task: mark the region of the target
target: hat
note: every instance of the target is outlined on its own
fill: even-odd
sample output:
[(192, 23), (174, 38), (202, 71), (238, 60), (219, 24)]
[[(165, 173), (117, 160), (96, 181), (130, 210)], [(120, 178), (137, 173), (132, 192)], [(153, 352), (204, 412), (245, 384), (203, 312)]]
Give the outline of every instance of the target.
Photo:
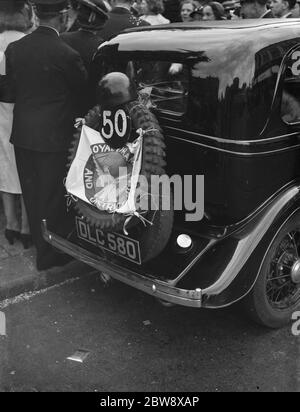
[(0, 12), (4, 12), (7, 13), (12, 14), (16, 13), (24, 8), (26, 1), (24, 0), (0, 0)]
[(78, 0), (78, 5), (77, 9), (78, 13), (77, 20), (80, 27), (81, 28), (89, 30), (95, 30), (97, 31), (102, 29), (108, 17), (106, 6), (102, 0)]
[(225, 11), (235, 9), (236, 5), (236, 2), (232, 0), (229, 0), (222, 3), (222, 4), (225, 10)]
[(45, 14), (48, 14), (59, 13), (68, 9), (69, 7), (69, 1), (67, 0), (32, 0), (32, 2), (38, 12)]
[(106, 16), (108, 19), (107, 9), (103, 0), (77, 0), (79, 11), (82, 7), (84, 8), (85, 7), (90, 9), (96, 13), (102, 15)]

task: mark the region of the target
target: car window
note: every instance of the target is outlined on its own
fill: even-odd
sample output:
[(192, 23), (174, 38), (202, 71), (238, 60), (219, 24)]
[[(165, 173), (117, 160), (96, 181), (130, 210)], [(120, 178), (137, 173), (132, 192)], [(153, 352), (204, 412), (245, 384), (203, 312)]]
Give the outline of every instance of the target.
[(157, 109), (172, 112), (179, 114), (184, 114), (186, 110), (188, 98), (188, 69), (183, 65), (178, 63), (162, 62), (145, 62), (135, 63), (135, 79), (139, 92), (145, 99), (149, 98), (151, 102)]
[(163, 61), (150, 61), (132, 61), (128, 62), (120, 61), (115, 64), (111, 64), (104, 70), (107, 72), (116, 71), (120, 71), (124, 73), (135, 83), (141, 97), (146, 104), (159, 110), (171, 112), (177, 115), (182, 115), (186, 112), (188, 100), (188, 94), (189, 72), (187, 66), (182, 64)]
[(296, 50), (291, 56), (291, 58), (285, 73), (283, 88), (281, 108), (281, 115), (284, 122), (288, 124), (295, 124), (300, 123), (300, 52)]

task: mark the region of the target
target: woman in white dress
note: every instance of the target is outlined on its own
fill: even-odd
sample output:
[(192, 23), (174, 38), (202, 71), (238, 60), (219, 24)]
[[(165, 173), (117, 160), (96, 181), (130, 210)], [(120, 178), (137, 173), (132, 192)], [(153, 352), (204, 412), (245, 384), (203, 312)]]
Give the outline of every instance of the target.
[[(22, 220), (20, 225), (18, 220), (17, 205), (17, 199), (21, 194), (21, 190), (16, 165), (14, 151), (13, 147), (9, 141), (11, 133), (13, 118), (13, 104), (5, 103), (0, 102), (0, 192), (2, 192), (2, 198), (6, 222), (5, 236), (8, 242), (12, 245), (14, 241), (20, 239), (26, 249), (30, 246), (31, 240), (28, 222), (23, 200), (21, 199)], [(5, 51), (9, 44), (22, 38), (32, 25), (30, 11), (29, 7), (24, 0), (0, 0), (0, 74), (5, 75), (6, 70)]]
[(142, 18), (141, 19), (147, 22), (152, 25), (156, 25), (169, 24), (170, 20), (166, 19), (162, 14), (164, 11), (164, 7), (163, 0), (143, 0), (142, 2), (142, 6), (144, 11), (144, 15), (140, 17)]

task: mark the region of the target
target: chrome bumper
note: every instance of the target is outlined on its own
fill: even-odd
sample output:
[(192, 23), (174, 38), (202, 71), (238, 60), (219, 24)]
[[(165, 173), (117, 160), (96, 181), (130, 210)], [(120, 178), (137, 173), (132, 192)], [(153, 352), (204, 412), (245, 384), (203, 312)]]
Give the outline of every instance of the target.
[(123, 268), (113, 263), (111, 263), (71, 242), (51, 232), (47, 228), (47, 223), (44, 219), (43, 224), (43, 235), (46, 241), (63, 252), (102, 272), (104, 272), (113, 278), (126, 284), (142, 291), (159, 299), (173, 304), (191, 307), (202, 308), (202, 289), (190, 290), (180, 289), (169, 285), (168, 283), (157, 280), (150, 279), (142, 275), (126, 269), (125, 273)]

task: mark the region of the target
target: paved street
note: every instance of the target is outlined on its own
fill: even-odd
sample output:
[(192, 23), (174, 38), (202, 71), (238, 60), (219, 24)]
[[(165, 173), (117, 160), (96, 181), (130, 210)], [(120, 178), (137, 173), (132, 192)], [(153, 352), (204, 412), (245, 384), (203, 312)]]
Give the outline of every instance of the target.
[(92, 269), (81, 263), (77, 262), (73, 262), (63, 267), (55, 267), (49, 270), (41, 272), (37, 270), (35, 261), (36, 259), (36, 253), (33, 247), (25, 251), (20, 241), (16, 241), (14, 245), (10, 245), (5, 238), (4, 233), (5, 226), (4, 215), (1, 196), (0, 197), (0, 301), (5, 299), (14, 297), (25, 292), (40, 290), (64, 281), (68, 279), (80, 276), (86, 276)]
[[(238, 308), (215, 311), (200, 311), (184, 308), (165, 308), (149, 296), (118, 283), (104, 287), (97, 274), (75, 281), (70, 281), (59, 287), (55, 287), (27, 300), (12, 304), (1, 310), (7, 315), (7, 337), (0, 337), (0, 382), (2, 391), (264, 391), (300, 391), (300, 338), (293, 337), (289, 328), (278, 331), (268, 331), (251, 324), (242, 317)], [(65, 359), (79, 349), (84, 349), (91, 352), (83, 364)]]

